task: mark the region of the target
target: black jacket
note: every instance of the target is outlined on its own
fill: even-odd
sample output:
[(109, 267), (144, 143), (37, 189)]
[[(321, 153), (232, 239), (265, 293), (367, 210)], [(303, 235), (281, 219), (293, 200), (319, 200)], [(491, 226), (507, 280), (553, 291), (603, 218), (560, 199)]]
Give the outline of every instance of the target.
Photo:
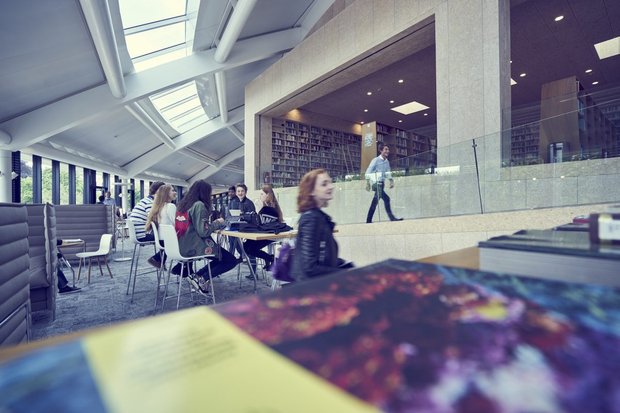
[(324, 275), (339, 270), (338, 265), (338, 246), (333, 235), (334, 224), (329, 216), (317, 208), (304, 212), (300, 217), (291, 271), (291, 276), (297, 281)]
[(240, 210), (241, 214), (245, 214), (249, 213), (256, 212), (256, 210), (253, 202), (246, 197), (245, 196), (242, 202), (238, 197), (234, 197), (229, 203), (228, 208), (235, 210)]

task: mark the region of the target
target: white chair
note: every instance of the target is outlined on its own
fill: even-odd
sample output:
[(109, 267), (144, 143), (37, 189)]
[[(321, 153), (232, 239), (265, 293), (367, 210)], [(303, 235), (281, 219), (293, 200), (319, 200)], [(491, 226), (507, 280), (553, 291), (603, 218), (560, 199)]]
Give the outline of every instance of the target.
[(90, 283), (91, 267), (91, 262), (93, 258), (97, 258), (97, 263), (99, 267), (101, 275), (103, 276), (103, 272), (99, 258), (104, 258), (104, 261), (109, 273), (110, 277), (113, 278), (113, 276), (107, 262), (107, 256), (110, 252), (112, 236), (112, 234), (104, 234), (101, 236), (99, 248), (97, 251), (86, 252), (82, 252), (75, 254), (79, 259), (78, 280), (80, 279), (82, 263), (84, 259), (84, 262), (88, 257), (88, 283)]
[[(215, 257), (212, 255), (202, 255), (190, 257), (185, 257), (181, 255), (178, 241), (175, 229), (172, 225), (160, 225), (159, 230), (159, 235), (164, 242), (166, 254), (168, 259), (168, 272), (164, 292), (164, 296), (162, 300), (162, 311), (164, 308), (165, 302), (168, 298), (167, 294), (173, 262), (181, 263), (181, 273), (178, 277), (177, 296), (177, 309), (179, 309), (181, 293), (181, 284), (186, 267), (187, 268), (186, 264), (202, 260), (206, 262), (208, 270), (210, 289), (210, 294), (215, 305), (215, 295), (210, 266), (209, 259)], [(190, 287), (190, 295), (192, 292), (192, 286), (188, 279)]]
[[(126, 294), (129, 294), (129, 289), (133, 274), (133, 285), (130, 302), (133, 303), (136, 280), (138, 273), (138, 269), (139, 259), (142, 248), (152, 246), (156, 249), (154, 241), (138, 241), (136, 234), (135, 225), (131, 219), (127, 219), (126, 222), (130, 241), (134, 246), (133, 252), (131, 260), (130, 272), (127, 287)], [(141, 273), (142, 274), (148, 274), (154, 272), (159, 272), (159, 268)]]
[(162, 285), (163, 271), (165, 271), (164, 259), (165, 255), (165, 246), (166, 245), (162, 246), (160, 241), (159, 232), (156, 225), (152, 225), (152, 230), (154, 237), (154, 241), (155, 249), (156, 253), (159, 253), (160, 257), (160, 262), (162, 263), (161, 267), (157, 270), (157, 285), (155, 303), (155, 308), (156, 310), (158, 301), (160, 289)]

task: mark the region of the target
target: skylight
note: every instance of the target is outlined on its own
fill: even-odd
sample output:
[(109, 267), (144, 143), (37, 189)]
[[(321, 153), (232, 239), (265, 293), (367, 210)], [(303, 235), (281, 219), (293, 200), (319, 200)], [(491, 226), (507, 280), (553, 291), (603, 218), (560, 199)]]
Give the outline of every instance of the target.
[(594, 46), (600, 60), (611, 57), (620, 54), (620, 36), (595, 44)]
[(418, 102), (414, 101), (407, 103), (390, 109), (392, 110), (402, 114), (407, 115), (424, 110), (429, 108), (429, 107)]
[(150, 97), (151, 102), (166, 121), (181, 134), (209, 120), (199, 98), (195, 80), (190, 82), (180, 86), (157, 94)]

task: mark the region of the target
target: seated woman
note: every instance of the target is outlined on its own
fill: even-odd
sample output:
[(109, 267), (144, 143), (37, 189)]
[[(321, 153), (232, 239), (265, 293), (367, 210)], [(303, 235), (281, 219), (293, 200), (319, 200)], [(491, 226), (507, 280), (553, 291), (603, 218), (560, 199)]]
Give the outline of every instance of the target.
[[(146, 232), (151, 232), (151, 227), (154, 223), (158, 227), (162, 224), (171, 225), (175, 226), (176, 206), (173, 202), (177, 197), (177, 193), (175, 189), (172, 185), (167, 184), (159, 187), (156, 192), (152, 206), (147, 217), (145, 228)], [(160, 269), (162, 263), (156, 253), (156, 255), (148, 259), (148, 263)], [(165, 253), (163, 256), (163, 261), (165, 264)], [(159, 243), (163, 246), (163, 241)]]
[[(272, 186), (268, 184), (264, 184), (260, 192), (260, 203), (263, 205), (259, 212), (261, 222), (270, 222), (274, 221), (283, 222), (283, 217), (282, 212), (274, 193)], [(245, 251), (249, 256), (261, 258), (265, 261), (265, 270), (269, 270), (274, 260), (274, 256), (263, 251), (261, 249), (274, 242), (269, 240), (247, 240), (244, 244)], [(251, 275), (247, 277), (251, 278)]]
[[(189, 219), (189, 225), (183, 235), (179, 239), (180, 253), (185, 257), (214, 254), (216, 258), (211, 258), (211, 276), (215, 277), (230, 270), (236, 266), (236, 260), (232, 254), (219, 246), (211, 237), (212, 232), (225, 228), (225, 222), (221, 218), (209, 223), (209, 217), (211, 209), (211, 185), (202, 179), (192, 185), (177, 207), (176, 218), (185, 217), (185, 213)], [(209, 292), (208, 279), (208, 268), (206, 266), (190, 276), (190, 280), (196, 289), (205, 294)]]
[(338, 245), (333, 235), (334, 223), (329, 216), (321, 210), (328, 205), (333, 196), (334, 187), (330, 176), (325, 169), (315, 169), (303, 176), (300, 182), (297, 201), (298, 212), (302, 214), (300, 218), (291, 268), (291, 277), (298, 281), (325, 275), (340, 269), (353, 267), (351, 263), (346, 263), (338, 258)]

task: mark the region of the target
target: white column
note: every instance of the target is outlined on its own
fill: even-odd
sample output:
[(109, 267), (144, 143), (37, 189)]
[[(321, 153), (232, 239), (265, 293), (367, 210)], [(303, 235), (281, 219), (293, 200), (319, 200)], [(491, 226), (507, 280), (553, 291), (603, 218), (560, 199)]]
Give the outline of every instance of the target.
[(0, 202), (5, 202), (9, 203), (12, 202), (12, 152), (7, 150), (0, 150)]
[(128, 188), (129, 182), (127, 178), (122, 178), (122, 195), (121, 206), (123, 210), (124, 213), (127, 213), (128, 209)]

